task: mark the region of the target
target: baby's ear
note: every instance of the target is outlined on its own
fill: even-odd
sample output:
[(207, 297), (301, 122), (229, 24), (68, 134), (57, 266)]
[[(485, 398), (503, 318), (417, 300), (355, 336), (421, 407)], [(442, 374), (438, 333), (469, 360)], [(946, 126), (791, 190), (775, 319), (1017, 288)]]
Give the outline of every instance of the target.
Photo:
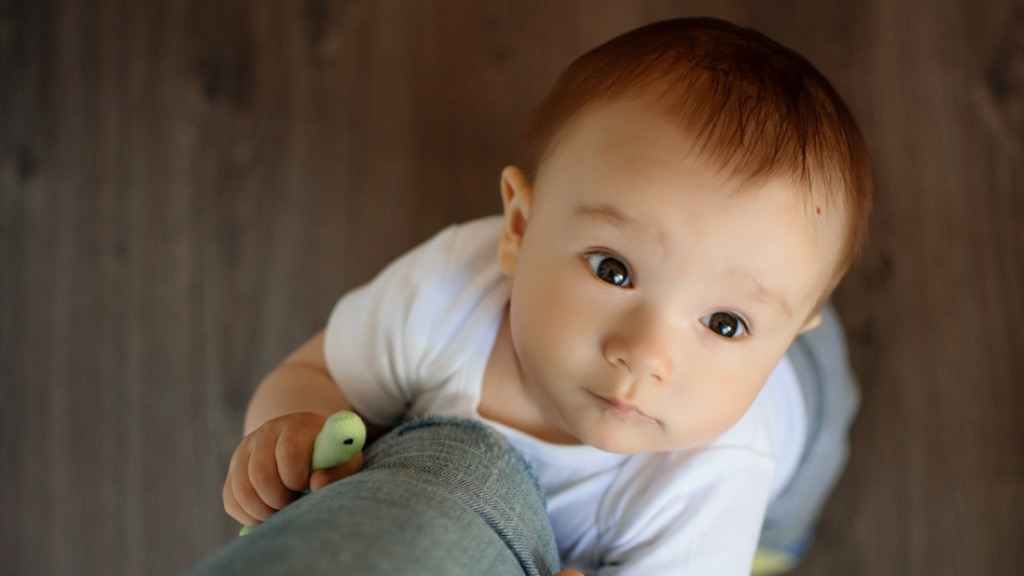
[(499, 267), (503, 273), (510, 276), (514, 273), (527, 223), (529, 218), (533, 192), (530, 184), (524, 173), (518, 168), (514, 166), (508, 166), (502, 171), (501, 190), (504, 209), (504, 218), (502, 235), (499, 243), (498, 258)]

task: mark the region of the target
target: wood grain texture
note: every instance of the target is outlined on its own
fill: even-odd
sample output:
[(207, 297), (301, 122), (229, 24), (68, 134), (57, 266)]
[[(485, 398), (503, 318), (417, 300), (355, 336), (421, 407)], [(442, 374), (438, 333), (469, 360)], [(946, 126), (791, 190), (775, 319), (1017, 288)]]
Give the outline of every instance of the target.
[(712, 14), (754, 26), (807, 55), (840, 88), (861, 124), (874, 154), (879, 192), (866, 256), (836, 294), (865, 394), (850, 466), (824, 516), (817, 544), (798, 574), (887, 575), (1024, 574), (1024, 134), (1024, 5), (1018, 0), (777, 2), (445, 1), (0, 0), (0, 486), (0, 565), (10, 574), (176, 574), (233, 537), (238, 529), (220, 509), (220, 486), (248, 397), (261, 375), (322, 324), (336, 297), (445, 224), (499, 210), (498, 177), (517, 124), (572, 57), (625, 29), (668, 16)]

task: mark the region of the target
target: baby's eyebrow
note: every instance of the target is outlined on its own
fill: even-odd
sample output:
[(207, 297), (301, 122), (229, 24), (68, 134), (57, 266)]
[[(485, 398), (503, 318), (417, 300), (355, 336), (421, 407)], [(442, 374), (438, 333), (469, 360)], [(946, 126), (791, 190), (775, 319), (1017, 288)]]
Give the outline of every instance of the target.
[(665, 240), (661, 231), (654, 227), (632, 218), (617, 207), (611, 204), (585, 204), (581, 203), (576, 205), (573, 211), (574, 217), (597, 221), (617, 228), (626, 230), (631, 235), (654, 243), (654, 248), (663, 252), (665, 251)]
[(589, 204), (579, 203), (572, 210), (572, 216), (596, 221), (605, 224), (615, 229), (623, 231), (628, 235), (644, 243), (657, 254), (665, 254), (666, 250), (664, 233), (649, 223), (633, 218), (613, 204)]
[(636, 224), (616, 207), (608, 204), (593, 205), (579, 204), (575, 207), (573, 212), (575, 216), (606, 221), (611, 224), (617, 226), (635, 226)]
[(792, 317), (792, 309), (785, 297), (780, 294), (769, 289), (762, 284), (755, 278), (741, 270), (733, 269), (726, 273), (732, 279), (742, 284), (744, 289), (746, 290), (751, 298), (773, 308), (788, 319)]

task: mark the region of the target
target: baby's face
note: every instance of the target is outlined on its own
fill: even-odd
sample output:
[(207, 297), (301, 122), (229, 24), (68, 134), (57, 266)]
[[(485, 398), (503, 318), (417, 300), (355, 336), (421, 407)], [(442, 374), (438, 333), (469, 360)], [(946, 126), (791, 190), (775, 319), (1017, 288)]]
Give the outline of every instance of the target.
[(503, 269), (513, 277), (510, 323), (523, 384), (549, 403), (542, 411), (559, 416), (565, 431), (586, 443), (611, 452), (627, 453), (688, 448), (712, 440), (740, 419), (794, 338), (808, 326), (818, 299), (827, 285), (834, 255), (826, 253), (811, 216), (796, 184), (777, 179), (751, 190), (725, 178), (690, 154), (689, 141), (641, 102), (625, 101), (599, 107), (573, 123), (545, 162), (532, 185), (506, 176), (506, 222), (525, 221), (521, 239), (514, 233), (503, 238)]

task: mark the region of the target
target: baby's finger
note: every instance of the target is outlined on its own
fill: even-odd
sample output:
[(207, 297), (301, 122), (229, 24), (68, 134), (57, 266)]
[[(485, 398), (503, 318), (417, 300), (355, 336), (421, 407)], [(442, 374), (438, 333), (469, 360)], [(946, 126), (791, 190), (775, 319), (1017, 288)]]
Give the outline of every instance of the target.
[(229, 465), (229, 473), (225, 484), (223, 497), (226, 511), (234, 518), (247, 525), (255, 525), (269, 517), (272, 513), (260, 499), (258, 495), (251, 485), (248, 477), (249, 447), (244, 445), (239, 447), (233, 455)]
[(309, 428), (296, 426), (284, 429), (278, 438), (275, 450), (276, 463), (280, 479), (284, 486), (295, 492), (303, 491), (309, 486), (310, 476), (310, 468), (316, 432), (315, 428)]
[(275, 449), (273, 446), (256, 446), (250, 457), (248, 464), (248, 474), (250, 482), (261, 502), (271, 509), (271, 513), (284, 508), (295, 499), (295, 493), (288, 489), (284, 484), (278, 467)]
[(269, 506), (261, 499), (259, 495), (246, 478), (241, 478), (236, 480), (232, 484), (232, 488), (236, 499), (245, 512), (255, 519), (258, 523), (266, 520), (278, 510)]
[(231, 488), (234, 498), (243, 511), (256, 521), (252, 524), (258, 523), (267, 519), (276, 511), (267, 505), (261, 498), (253, 486), (249, 477), (249, 463), (251, 456), (248, 446), (239, 449), (233, 458), (230, 467), (230, 478)]
[(363, 456), (361, 451), (350, 460), (332, 468), (317, 470), (313, 472), (310, 478), (310, 489), (314, 492), (332, 483), (352, 475), (360, 471), (363, 463)]
[(242, 524), (247, 526), (251, 526), (259, 523), (256, 519), (251, 517), (238, 502), (234, 495), (234, 492), (230, 476), (225, 481), (222, 492), (222, 496), (225, 512), (232, 518)]

